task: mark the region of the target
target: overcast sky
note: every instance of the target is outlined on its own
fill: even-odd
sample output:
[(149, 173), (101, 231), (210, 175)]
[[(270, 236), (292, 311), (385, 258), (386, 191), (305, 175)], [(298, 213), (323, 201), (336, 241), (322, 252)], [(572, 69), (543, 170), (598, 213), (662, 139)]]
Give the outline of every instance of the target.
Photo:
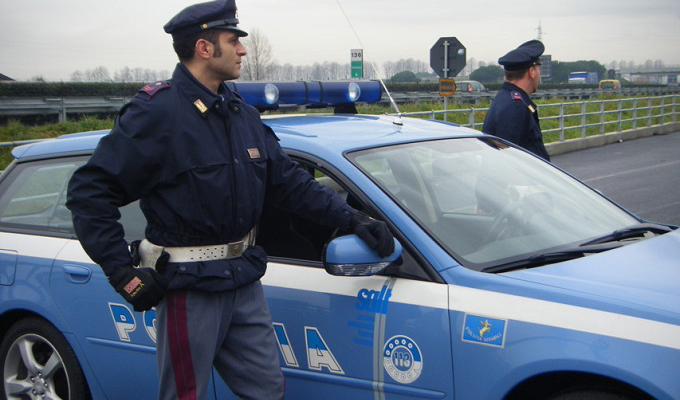
[[(363, 45), (366, 61), (371, 60), (379, 66), (386, 61), (413, 58), (429, 62), (429, 50), (439, 37), (455, 36), (466, 46), (469, 58), (493, 63), (502, 55), (525, 41), (536, 38), (540, 21), (547, 54), (560, 61), (596, 60), (607, 66), (612, 60), (639, 62), (662, 60), (667, 65), (680, 65), (680, 0), (467, 0), (241, 0), (237, 3), (242, 29), (259, 29), (271, 42), (274, 60), (282, 64), (303, 65), (326, 61), (349, 62), (350, 49), (362, 47), (344, 16), (343, 8)], [(109, 2), (88, 0), (0, 0), (0, 72), (19, 81), (41, 76), (50, 81), (69, 80), (72, 72), (105, 66), (111, 74), (123, 67), (173, 71), (176, 60), (169, 37), (161, 27), (180, 10), (194, 2), (185, 0), (117, 0)]]

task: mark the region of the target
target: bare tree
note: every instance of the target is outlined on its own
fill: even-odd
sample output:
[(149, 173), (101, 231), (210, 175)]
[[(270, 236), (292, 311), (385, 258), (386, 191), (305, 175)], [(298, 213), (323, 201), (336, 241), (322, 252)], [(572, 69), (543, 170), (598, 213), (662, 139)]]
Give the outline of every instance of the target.
[(124, 67), (114, 71), (112, 80), (107, 67), (100, 66), (94, 69), (82, 71), (78, 70), (74, 71), (70, 76), (72, 82), (137, 82), (141, 83), (152, 82), (169, 78), (171, 73), (167, 70), (155, 70), (149, 69)]
[(132, 70), (128, 67), (124, 67), (114, 72), (114, 81), (119, 82), (134, 82)]
[(103, 66), (100, 66), (95, 68), (95, 69), (91, 71), (91, 75), (90, 81), (97, 82), (111, 82), (112, 80), (110, 76), (109, 72), (107, 68)]
[(242, 60), (242, 64), (241, 75), (244, 80), (253, 81), (258, 81), (266, 79), (266, 73), (272, 63), (272, 53), (271, 46), (268, 39), (259, 29), (255, 28), (250, 31), (248, 36), (243, 40), (248, 53)]
[(84, 79), (83, 71), (77, 70), (72, 73), (71, 74), (71, 81), (76, 82), (82, 82)]
[(396, 67), (396, 63), (392, 61), (388, 61), (384, 63), (383, 64), (383, 69), (386, 77), (391, 77), (395, 75), (397, 73), (402, 71), (397, 71)]
[(297, 80), (295, 73), (295, 68), (292, 64), (288, 63), (281, 65), (277, 63), (272, 63), (269, 76), (271, 80), (280, 81), (293, 81)]
[(428, 64), (421, 60), (416, 60), (412, 58), (407, 59), (401, 59), (395, 62), (393, 61), (388, 61), (383, 64), (383, 69), (386, 77), (388, 78), (393, 76), (400, 72), (406, 71), (410, 71), (415, 73), (422, 72), (431, 72), (430, 68)]

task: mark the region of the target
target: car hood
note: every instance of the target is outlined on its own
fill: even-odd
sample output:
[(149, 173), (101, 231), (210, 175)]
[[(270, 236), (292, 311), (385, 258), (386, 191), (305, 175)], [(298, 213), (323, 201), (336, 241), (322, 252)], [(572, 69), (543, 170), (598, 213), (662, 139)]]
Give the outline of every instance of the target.
[(670, 233), (633, 243), (616, 249), (561, 263), (530, 269), (514, 271), (502, 274), (508, 277), (564, 289), (570, 291), (589, 294), (591, 298), (598, 298), (629, 309), (635, 309), (647, 316), (656, 309), (677, 322), (680, 318), (680, 229)]

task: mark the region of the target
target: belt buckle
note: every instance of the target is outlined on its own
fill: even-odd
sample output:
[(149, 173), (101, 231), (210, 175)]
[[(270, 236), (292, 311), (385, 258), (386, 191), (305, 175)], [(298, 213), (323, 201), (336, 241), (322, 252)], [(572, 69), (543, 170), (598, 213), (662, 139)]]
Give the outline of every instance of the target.
[(233, 243), (228, 245), (227, 248), (227, 258), (233, 258), (238, 257), (242, 254), (244, 246), (244, 242), (242, 240), (241, 242)]

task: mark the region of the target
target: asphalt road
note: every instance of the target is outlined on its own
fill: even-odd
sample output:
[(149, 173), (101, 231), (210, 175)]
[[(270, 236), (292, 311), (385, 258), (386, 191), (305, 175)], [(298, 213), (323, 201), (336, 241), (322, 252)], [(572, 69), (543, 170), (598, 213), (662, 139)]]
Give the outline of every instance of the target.
[(552, 162), (594, 188), (599, 190), (608, 197), (635, 214), (650, 221), (680, 225), (680, 131), (670, 134), (647, 137), (569, 153), (553, 156)]

